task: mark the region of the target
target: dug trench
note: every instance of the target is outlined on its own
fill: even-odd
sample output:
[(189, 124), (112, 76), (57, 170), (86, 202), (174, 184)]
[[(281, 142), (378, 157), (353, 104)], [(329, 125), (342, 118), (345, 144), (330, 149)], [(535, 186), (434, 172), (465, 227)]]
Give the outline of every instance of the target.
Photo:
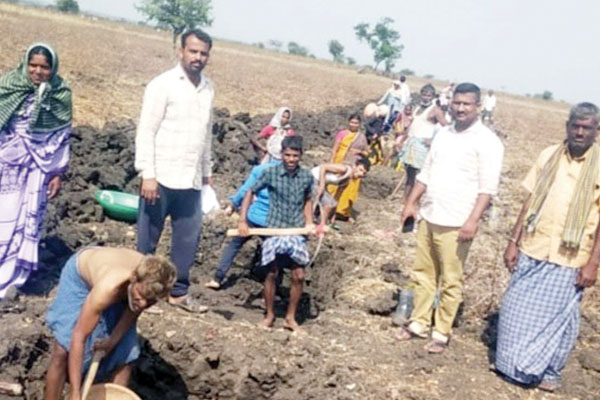
[[(210, 307), (207, 314), (193, 315), (161, 304), (162, 315), (142, 315), (138, 324), (143, 350), (133, 374), (131, 387), (144, 399), (430, 399), (447, 398), (480, 399), (493, 391), (511, 399), (527, 396), (526, 389), (507, 384), (487, 369), (493, 355), (498, 290), (489, 287), (502, 286), (502, 276), (492, 271), (499, 257), (496, 242), (503, 232), (485, 227), (474, 247), (471, 260), (478, 268), (489, 267), (488, 274), (481, 278), (479, 270), (466, 271), (467, 290), (465, 312), (449, 351), (437, 357), (427, 356), (420, 341), (400, 345), (394, 341), (389, 315), (395, 307), (397, 289), (407, 286), (409, 266), (414, 254), (414, 236), (379, 239), (372, 235), (375, 230), (395, 231), (402, 199), (390, 195), (402, 176), (388, 168), (375, 167), (363, 183), (356, 225), (342, 224), (342, 231), (329, 233), (309, 272), (298, 316), (306, 334), (293, 334), (280, 328), (286, 304), (288, 281), (284, 279), (277, 302), (278, 318), (274, 330), (266, 331), (256, 327), (264, 312), (260, 271), (255, 268), (257, 240), (246, 246), (237, 258), (224, 287), (218, 292), (203, 287), (214, 271), (225, 241), (225, 229), (235, 226), (235, 219), (218, 212), (205, 217), (201, 246), (192, 273), (191, 294)], [(135, 125), (130, 121), (110, 122), (100, 131), (83, 125), (73, 130), (71, 163), (59, 197), (50, 202), (45, 220), (45, 237), (41, 244), (39, 269), (18, 297), (0, 302), (0, 381), (19, 382), (25, 389), (22, 399), (41, 399), (52, 340), (43, 318), (53, 296), (63, 262), (77, 249), (90, 245), (135, 247), (135, 225), (108, 219), (92, 198), (96, 189), (113, 189), (136, 193), (140, 184), (133, 166)], [(269, 116), (231, 115), (224, 109), (216, 111), (213, 133), (215, 189), (223, 203), (249, 173), (255, 156), (248, 137), (269, 121)], [(600, 369), (598, 330), (600, 319), (596, 314), (584, 314), (581, 341), (566, 370), (565, 396), (586, 399), (598, 398)], [(305, 139), (304, 165), (311, 166), (327, 160), (335, 132), (344, 126), (353, 108), (338, 108), (319, 114), (295, 113), (293, 123)], [(168, 255), (170, 231), (167, 225), (157, 252)], [(510, 179), (502, 183), (507, 188), (514, 183)]]

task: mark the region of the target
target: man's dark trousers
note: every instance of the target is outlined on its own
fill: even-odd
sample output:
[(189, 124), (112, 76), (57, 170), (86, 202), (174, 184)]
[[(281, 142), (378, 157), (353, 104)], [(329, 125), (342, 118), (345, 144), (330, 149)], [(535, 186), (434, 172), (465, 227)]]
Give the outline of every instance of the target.
[(164, 224), (165, 219), (169, 215), (171, 219), (172, 230), (171, 247), (171, 259), (177, 269), (177, 280), (171, 293), (172, 297), (179, 297), (187, 294), (189, 286), (189, 271), (194, 262), (202, 231), (202, 220), (201, 191), (193, 189), (170, 189), (159, 184), (159, 196), (153, 205), (141, 197), (137, 220), (138, 234), (137, 250), (144, 254), (150, 254), (155, 252)]

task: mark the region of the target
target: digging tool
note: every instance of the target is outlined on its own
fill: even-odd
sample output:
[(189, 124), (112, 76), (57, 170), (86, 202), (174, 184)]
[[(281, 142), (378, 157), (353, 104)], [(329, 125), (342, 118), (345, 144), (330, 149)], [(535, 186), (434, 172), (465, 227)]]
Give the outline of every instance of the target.
[(93, 358), (87, 374), (83, 385), (82, 394), (82, 400), (86, 400), (89, 392), (92, 385), (98, 369), (100, 361), (104, 356), (104, 351), (94, 351)]
[[(256, 236), (278, 236), (301, 235), (309, 235), (315, 233), (315, 228), (309, 228), (303, 227), (301, 228), (249, 228), (249, 236), (255, 235)], [(228, 229), (225, 235), (229, 237), (234, 236), (240, 236), (238, 229)], [(324, 227), (326, 232), (328, 231), (328, 227)]]
[(403, 183), (405, 182), (406, 174), (404, 174), (400, 180), (397, 185), (389, 196), (390, 198), (396, 195), (400, 189)]

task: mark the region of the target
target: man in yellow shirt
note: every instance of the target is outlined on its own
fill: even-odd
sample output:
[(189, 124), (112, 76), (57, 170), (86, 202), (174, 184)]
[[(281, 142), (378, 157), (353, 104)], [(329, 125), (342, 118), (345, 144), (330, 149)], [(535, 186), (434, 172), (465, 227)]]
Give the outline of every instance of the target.
[(560, 374), (575, 343), (578, 335), (580, 312), (579, 308), (584, 288), (594, 285), (600, 260), (600, 237), (598, 233), (600, 217), (600, 148), (595, 142), (598, 133), (599, 109), (592, 103), (580, 103), (572, 108), (566, 126), (566, 141), (543, 150), (522, 184), (529, 193), (514, 227), (504, 257), (505, 265), (513, 275), (501, 304), (495, 365), (496, 369), (512, 381), (550, 391), (556, 390), (560, 385)]

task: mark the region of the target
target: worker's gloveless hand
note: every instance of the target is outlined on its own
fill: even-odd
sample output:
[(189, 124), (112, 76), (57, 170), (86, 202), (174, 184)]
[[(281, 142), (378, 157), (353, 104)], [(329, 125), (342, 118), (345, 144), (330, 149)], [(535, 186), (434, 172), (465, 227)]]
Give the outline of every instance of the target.
[(518, 255), (519, 252), (517, 244), (511, 241), (508, 245), (504, 253), (503, 259), (507, 270), (511, 273), (513, 272), (517, 263)]
[(50, 179), (50, 180), (48, 184), (47, 191), (48, 199), (52, 199), (52, 198), (56, 197), (59, 192), (61, 184), (61, 179), (59, 175), (57, 175)]
[(597, 278), (598, 264), (589, 263), (583, 267), (579, 270), (577, 281), (577, 286), (583, 288), (592, 287), (595, 283)]
[(154, 177), (149, 179), (143, 179), (140, 190), (140, 194), (142, 198), (152, 205), (154, 205), (157, 198), (159, 198), (158, 187), (158, 182)]
[(244, 236), (244, 237), (249, 235), (249, 227), (246, 221), (240, 220), (238, 224), (238, 232), (240, 236)]
[(473, 240), (477, 232), (478, 228), (478, 222), (476, 221), (467, 220), (460, 229), (458, 233), (458, 241), (465, 242)]

